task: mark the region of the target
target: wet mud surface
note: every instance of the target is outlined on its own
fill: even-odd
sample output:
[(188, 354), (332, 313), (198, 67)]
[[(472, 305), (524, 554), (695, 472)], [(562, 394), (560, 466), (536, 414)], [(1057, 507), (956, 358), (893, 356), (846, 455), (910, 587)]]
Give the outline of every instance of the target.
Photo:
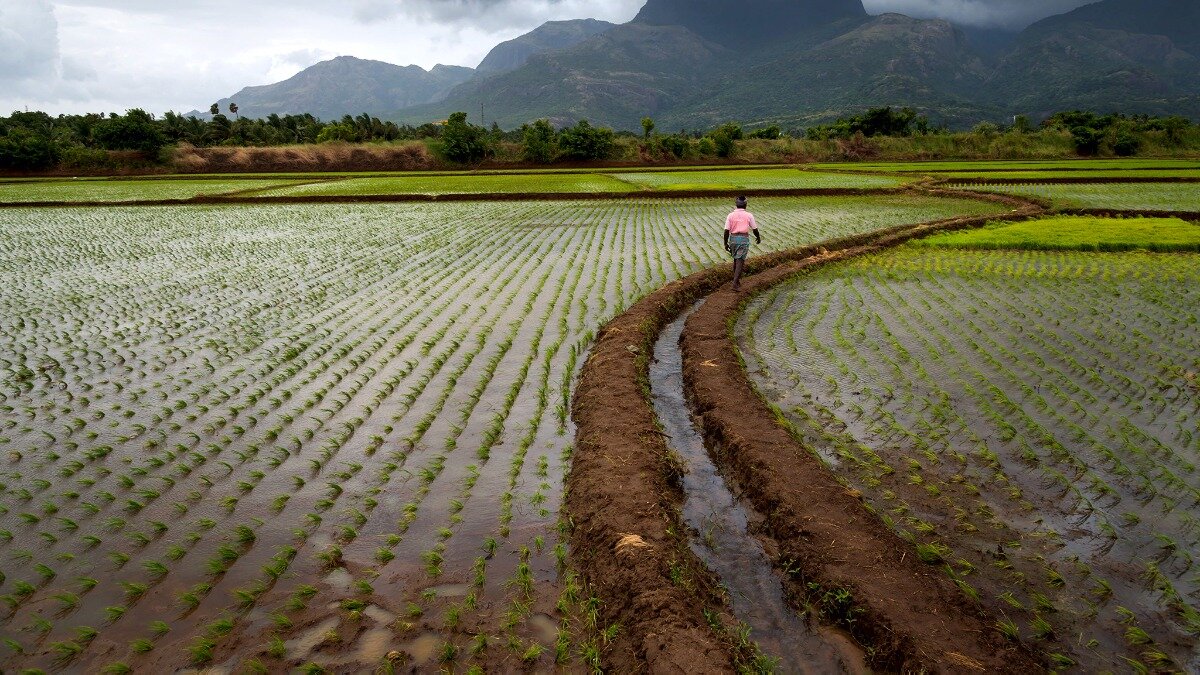
[(685, 322), (695, 305), (662, 331), (656, 344), (649, 374), (655, 411), (665, 433), (670, 450), (677, 452), (686, 469), (681, 480), (684, 496), (682, 517), (690, 532), (689, 547), (725, 588), (734, 616), (750, 628), (749, 636), (779, 673), (868, 673), (864, 654), (849, 636), (812, 622), (802, 607), (789, 607), (784, 582), (760, 542), (751, 533), (760, 526), (761, 517), (734, 494), (738, 487), (729, 485), (710, 459), (701, 431), (694, 425), (684, 393), (680, 339)]

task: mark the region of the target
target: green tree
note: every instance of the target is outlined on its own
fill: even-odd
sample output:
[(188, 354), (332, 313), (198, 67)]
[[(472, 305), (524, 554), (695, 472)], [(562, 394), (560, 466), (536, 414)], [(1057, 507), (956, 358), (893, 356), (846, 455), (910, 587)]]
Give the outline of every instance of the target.
[(212, 103), (209, 110), (211, 115), (215, 116), (220, 114), (220, 107), (218, 103)]
[(655, 123), (651, 117), (644, 117), (640, 122), (644, 132), (644, 139), (649, 140), (655, 127)]
[(605, 159), (611, 156), (615, 148), (615, 137), (612, 129), (594, 127), (586, 120), (580, 120), (575, 126), (563, 129), (559, 137), (559, 146), (565, 156), (576, 160), (594, 160)]
[(0, 137), (0, 168), (16, 170), (34, 170), (52, 167), (58, 162), (60, 154), (57, 147), (47, 136), (16, 126)]
[(1070, 129), (1077, 153), (1084, 156), (1092, 156), (1098, 153), (1100, 144), (1103, 138), (1103, 134), (1097, 129), (1087, 126), (1075, 126)]
[(455, 162), (466, 163), (481, 160), (486, 154), (488, 149), (486, 141), (487, 133), (485, 129), (467, 122), (467, 112), (456, 112), (451, 115), (444, 126), (441, 137), (443, 152), (447, 159)]
[(343, 142), (349, 143), (356, 142), (358, 138), (355, 127), (342, 123), (337, 123), (324, 126), (318, 134), (316, 138), (316, 143)]
[(1173, 144), (1179, 144), (1183, 142), (1184, 134), (1187, 129), (1191, 126), (1191, 121), (1186, 118), (1178, 116), (1173, 116), (1162, 118), (1152, 121), (1150, 128), (1158, 129), (1163, 131), (1167, 140)]
[(166, 142), (164, 135), (152, 115), (140, 109), (130, 109), (124, 116), (114, 115), (95, 126), (93, 133), (96, 141), (102, 148), (112, 150), (132, 150), (139, 151), (147, 155), (156, 155)]
[(773, 140), (778, 139), (782, 137), (782, 129), (777, 125), (772, 125), (767, 127), (757, 130), (749, 134), (749, 138)]
[(525, 160), (533, 163), (546, 164), (554, 160), (558, 152), (557, 133), (547, 119), (539, 119), (531, 125), (526, 125), (523, 131), (523, 142), (522, 155)]
[(1000, 127), (995, 123), (988, 121), (981, 121), (972, 128), (972, 133), (980, 136), (989, 137), (996, 135), (1000, 131)]
[(657, 137), (657, 144), (663, 153), (668, 154), (677, 159), (683, 158), (689, 149), (690, 144), (687, 138), (679, 135), (671, 135)]
[(1121, 129), (1117, 133), (1113, 143), (1113, 152), (1117, 155), (1123, 157), (1128, 157), (1136, 155), (1140, 149), (1141, 141), (1130, 129)]
[(735, 141), (743, 139), (743, 131), (739, 124), (731, 122), (719, 127), (708, 135), (714, 145), (716, 154), (720, 157), (727, 158), (733, 155), (735, 148)]

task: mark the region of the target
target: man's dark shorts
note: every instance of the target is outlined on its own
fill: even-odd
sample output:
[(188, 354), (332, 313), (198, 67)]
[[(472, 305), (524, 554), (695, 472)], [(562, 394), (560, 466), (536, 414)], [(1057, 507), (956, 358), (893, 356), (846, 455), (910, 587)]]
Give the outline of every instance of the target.
[(748, 256), (750, 244), (750, 239), (749, 235), (733, 235), (729, 237), (729, 242), (731, 254), (734, 260), (745, 260)]

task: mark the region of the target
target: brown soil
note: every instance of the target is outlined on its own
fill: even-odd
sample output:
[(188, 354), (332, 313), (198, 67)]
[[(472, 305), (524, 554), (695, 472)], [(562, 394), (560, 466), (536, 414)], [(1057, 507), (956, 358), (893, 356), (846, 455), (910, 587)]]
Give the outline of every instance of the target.
[[(577, 425), (576, 446), (564, 510), (573, 526), (571, 544), (573, 566), (602, 601), (601, 619), (622, 628), (605, 665), (618, 671), (705, 672), (733, 670), (734, 655), (705, 621), (701, 608), (705, 597), (672, 582), (672, 566), (700, 567), (681, 537), (680, 494), (669, 478), (678, 472), (659, 430), (648, 393), (648, 359), (658, 332), (694, 301), (729, 281), (730, 271), (722, 265), (675, 282), (643, 299), (603, 328), (581, 374), (571, 412)], [(945, 580), (904, 552), (909, 545), (887, 531), (814, 460), (775, 425), (768, 409), (752, 392), (726, 334), (725, 322), (744, 296), (721, 291), (707, 303), (699, 322), (693, 317), (685, 344), (685, 374), (698, 393), (717, 392), (719, 401), (753, 401), (754, 414), (735, 406), (722, 418), (725, 408), (703, 403), (706, 429), (722, 429), (720, 440), (732, 457), (746, 457), (736, 463), (738, 483), (755, 486), (749, 493), (784, 555), (798, 562), (804, 579), (851, 589), (862, 613), (855, 622), (855, 634), (875, 655), (873, 666), (898, 670), (960, 671), (1042, 669), (1028, 652), (1001, 642), (988, 620), (971, 609)], [(1013, 205), (1012, 215), (957, 219), (899, 227), (756, 258), (749, 267), (748, 290), (779, 282), (816, 260), (830, 260), (829, 250), (856, 255), (940, 230), (974, 227), (996, 219), (1022, 219), (1039, 215), (1043, 209), (1015, 197), (938, 192)], [(696, 359), (697, 339), (701, 347), (715, 347), (714, 357)], [(796, 489), (797, 485), (818, 486), (819, 500)]]

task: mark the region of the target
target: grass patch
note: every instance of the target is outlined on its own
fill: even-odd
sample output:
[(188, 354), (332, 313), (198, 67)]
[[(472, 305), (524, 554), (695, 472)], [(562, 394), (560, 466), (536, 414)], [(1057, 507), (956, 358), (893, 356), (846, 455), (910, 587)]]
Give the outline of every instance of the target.
[(915, 246), (985, 250), (1009, 249), (1022, 250), (1099, 251), (1110, 252), (1145, 250), (1155, 252), (1200, 252), (1200, 227), (1176, 218), (1147, 218), (1119, 219), (1088, 217), (1057, 217), (1016, 223), (996, 223), (981, 229), (943, 234), (914, 242)]

